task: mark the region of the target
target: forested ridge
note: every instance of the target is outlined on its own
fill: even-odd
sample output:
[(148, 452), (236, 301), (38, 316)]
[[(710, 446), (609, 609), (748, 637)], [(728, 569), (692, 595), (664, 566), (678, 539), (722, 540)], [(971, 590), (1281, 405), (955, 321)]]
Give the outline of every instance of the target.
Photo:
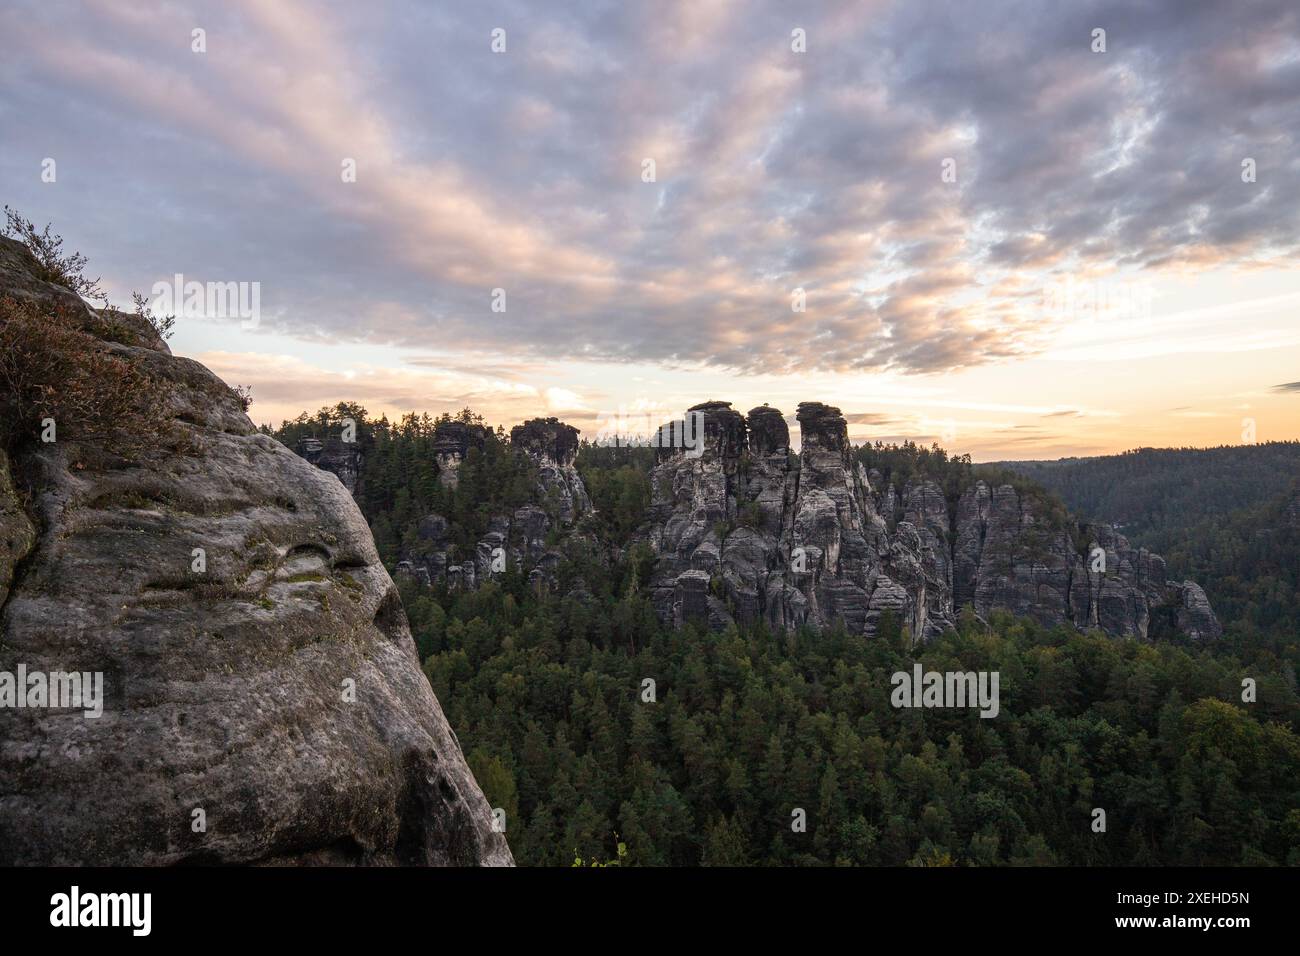
[[(1300, 864), (1300, 725), (1294, 641), (1254, 641), (1231, 620), (1220, 647), (1126, 641), (996, 615), (983, 624), (966, 612), (956, 630), (917, 649), (891, 618), (872, 639), (836, 628), (773, 634), (761, 625), (717, 632), (663, 626), (640, 592), (649, 570), (645, 552), (626, 546), (649, 501), (650, 449), (609, 449), (583, 444), (576, 462), (597, 509), (594, 531), (602, 549), (572, 548), (559, 569), (556, 591), (536, 590), (513, 568), (474, 591), (454, 592), (398, 578), (422, 664), (491, 804), (505, 810), (510, 846), (521, 865), (611, 861), (626, 865)], [(502, 436), (467, 456), (456, 491), (438, 488), (427, 454), (433, 419), (406, 415), (397, 425), (370, 421), (366, 420), (362, 506), (391, 569), (422, 508), (472, 523), (527, 492), (527, 473)], [(990, 721), (971, 711), (894, 709), (889, 678), (919, 660), (927, 670), (997, 670), (1001, 678), (1001, 713)], [(895, 481), (922, 472), (951, 493), (972, 476), (997, 477), (998, 472), (918, 446), (877, 446), (857, 453)], [(337, 421), (334, 409), (276, 431), (288, 445)], [(1256, 681), (1257, 702), (1242, 702), (1242, 678)], [(1106, 810), (1106, 832), (1093, 832), (1094, 809)], [(587, 585), (581, 597), (561, 597), (578, 578)], [(792, 830), (792, 813), (806, 813), (807, 832)], [(654, 702), (645, 700), (646, 679), (654, 681)]]
[(283, 423), (277, 430), (264, 425), (261, 429), (295, 450), (303, 437), (337, 436), (344, 421), (355, 423), (355, 441), (364, 462), (356, 500), (370, 524), (380, 556), (391, 570), (403, 546), (413, 540), (418, 519), (434, 512), (448, 518), (458, 543), (468, 551), (485, 530), (489, 516), (532, 500), (536, 470), (526, 458), (512, 453), (503, 428), (484, 429), (484, 448), (473, 450), (462, 467), (456, 488), (447, 487), (438, 480), (433, 448), (435, 431), (440, 423), (453, 421), (482, 426), (483, 418), (466, 408), (454, 416), (448, 413), (433, 417), (412, 412), (391, 423), (385, 415), (372, 420), (364, 408), (353, 403), (344, 403)]
[(995, 465), (1025, 476), (1055, 493), (1082, 519), (1114, 523), (1135, 543), (1163, 553), (1185, 528), (1277, 499), (1289, 491), (1300, 476), (1300, 441), (1278, 441), (1207, 448), (1136, 449), (1117, 455), (1047, 461), (1006, 461)]
[(1300, 636), (1300, 525), (1296, 511), (1300, 496), (1300, 442), (1290, 441), (1200, 449), (1144, 449), (1098, 458), (1002, 463), (998, 466), (1021, 474), (1060, 495), (1071, 509), (1092, 519), (1118, 524), (1132, 542), (1164, 555), (1172, 574), (1199, 582), (1228, 628), (1227, 641), (1234, 646), (1271, 647), (1294, 660)]

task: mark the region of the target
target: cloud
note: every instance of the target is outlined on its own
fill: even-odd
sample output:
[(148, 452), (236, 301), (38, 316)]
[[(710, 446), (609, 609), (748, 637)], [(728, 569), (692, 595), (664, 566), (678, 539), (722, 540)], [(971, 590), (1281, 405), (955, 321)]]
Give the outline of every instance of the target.
[(345, 399), (362, 404), (372, 415), (388, 414), (391, 418), (409, 411), (455, 411), (465, 407), (492, 408), (505, 420), (518, 421), (537, 415), (545, 397), (534, 385), (475, 374), (376, 367), (360, 363), (348, 370), (336, 371), (320, 367), (295, 356), (211, 351), (194, 356), (229, 384), (252, 385), (253, 404), (249, 413), (254, 421), (277, 423)]
[(1273, 386), (1272, 391), (1284, 393), (1300, 393), (1300, 382), (1292, 382)]
[[(18, 0), (0, 12), (11, 52), (0, 66), (7, 148), (0, 165), (12, 201), (33, 218), (54, 220), (124, 292), (180, 271), (206, 279), (261, 281), (268, 326), (309, 340), (391, 342), (424, 352), (526, 354), (533, 360), (637, 361), (761, 373), (949, 371), (1040, 354), (1071, 324), (1043, 308), (1044, 290), (1070, 278), (1293, 263), (1300, 251), (1300, 170), (1300, 11), (1291, 0), (1261, 0), (1234, 10), (1230, 30), (1215, 5), (1169, 0), (1139, 5), (1097, 0), (1062, 5), (861, 3), (816, 5), (793, 21), (786, 4), (683, 0), (662, 4), (394, 4), (377, 17), (366, 5), (245, 0), (217, 7), (186, 2), (79, 5)], [(1170, 348), (1168, 337), (1158, 337), (1107, 351), (1126, 355)], [(58, 188), (39, 182), (39, 162), (51, 154), (60, 160)], [(1230, 348), (1228, 339), (1203, 336), (1184, 350)], [(808, 52), (790, 51), (791, 26), (807, 30)], [(1095, 25), (1108, 30), (1108, 52), (1089, 51)], [(207, 53), (190, 51), (190, 29), (207, 29)], [(1286, 339), (1278, 332), (1234, 346), (1263, 349)], [(507, 29), (507, 53), (491, 53), (490, 30)], [(342, 159), (356, 159), (357, 182), (340, 180)], [(1242, 182), (1241, 161), (1254, 159), (1257, 181)], [(492, 311), (493, 289), (506, 291), (506, 311)], [(642, 181), (644, 159), (656, 161), (655, 182)], [(805, 291), (807, 311), (792, 310), (794, 289)], [(956, 182), (942, 181), (944, 160), (955, 163)]]
[(557, 387), (548, 387), (543, 394), (547, 409), (552, 414), (571, 414), (583, 412), (591, 412), (580, 395), (568, 389)]

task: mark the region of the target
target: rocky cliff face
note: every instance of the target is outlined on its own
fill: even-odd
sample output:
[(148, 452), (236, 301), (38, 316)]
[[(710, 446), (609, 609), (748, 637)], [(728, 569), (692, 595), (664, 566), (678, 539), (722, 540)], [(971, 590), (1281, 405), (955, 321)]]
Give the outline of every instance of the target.
[[(487, 532), (468, 553), (459, 553), (452, 543), (452, 530), (446, 518), (432, 513), (421, 520), (417, 528), (418, 543), (407, 549), (395, 572), (429, 585), (444, 582), (453, 588), (474, 590), (493, 575), (509, 569), (526, 569), (534, 587), (548, 586), (563, 554), (554, 541), (560, 532), (573, 539), (577, 520), (592, 510), (591, 501), (574, 463), (578, 448), (578, 430), (553, 418), (529, 420), (511, 430), (511, 446), (529, 457), (537, 470), (535, 497), (540, 504), (528, 503), (511, 512), (491, 516)], [(454, 473), (463, 458), (463, 452), (456, 457), (437, 457), (440, 481), (453, 484), (457, 479), (445, 476), (448, 469)], [(435, 448), (452, 446), (450, 437), (444, 442), (444, 424), (436, 431)], [(463, 433), (456, 428), (457, 441)]]
[(332, 437), (327, 439), (305, 438), (300, 441), (296, 450), (298, 454), (312, 464), (336, 475), (345, 488), (355, 497), (359, 492), (363, 460), (363, 454), (358, 442), (347, 442)]
[[(763, 619), (776, 628), (841, 621), (852, 631), (874, 633), (881, 615), (889, 611), (917, 637), (929, 638), (952, 626), (960, 609), (969, 604), (980, 617), (999, 607), (1051, 624), (1067, 622), (1117, 635), (1148, 637), (1154, 615), (1166, 615), (1193, 638), (1215, 638), (1222, 632), (1203, 592), (1195, 583), (1168, 581), (1162, 558), (1132, 547), (1112, 527), (1054, 528), (1011, 486), (976, 481), (952, 504), (933, 480), (915, 480), (900, 488), (884, 485), (878, 473), (867, 474), (851, 455), (845, 421), (838, 409), (817, 403), (800, 404), (797, 415), (803, 442), (798, 459), (790, 454), (788, 429), (780, 412), (763, 405), (743, 416), (724, 402), (710, 402), (690, 410), (704, 415), (702, 454), (666, 448), (652, 474), (653, 499), (648, 523), (639, 536), (658, 556), (650, 592), (661, 617), (679, 624), (695, 619), (716, 628), (731, 622)], [(1076, 548), (1076, 540), (1094, 541), (1097, 550)]]
[[(231, 390), (198, 363), (175, 357), (147, 326), (95, 343), (165, 382), (167, 434), (132, 457), (72, 442), (23, 441), (0, 460), (0, 672), (101, 672), (105, 701), (102, 717), (88, 718), (79, 710), (0, 708), (0, 864), (351, 863), (510, 865), (512, 857), (419, 665), (402, 606), (354, 501), (340, 482), (255, 430)], [(71, 293), (33, 278), (33, 263), (20, 245), (0, 239), (0, 292), (33, 297), (89, 312)]]
[[(436, 429), (433, 449), (438, 469), (438, 476), (441, 483), (447, 486), (456, 487), (458, 483), (459, 467), (472, 448), (482, 449), (487, 431), (484, 426), (464, 423), (459, 421), (449, 421), (439, 424)], [(330, 462), (323, 462), (320, 467), (330, 468)]]
[[(1116, 635), (1147, 638), (1167, 624), (1197, 639), (1216, 638), (1222, 631), (1203, 591), (1196, 583), (1169, 581), (1163, 559), (1130, 543), (1110, 525), (1055, 524), (1013, 486), (976, 480), (954, 501), (932, 480), (916, 479), (898, 488), (856, 462), (839, 409), (814, 402), (799, 405), (800, 455), (792, 455), (787, 421), (779, 410), (763, 405), (743, 415), (721, 400), (694, 405), (683, 419), (660, 429), (647, 523), (635, 536), (657, 556), (649, 594), (661, 618), (679, 625), (694, 620), (714, 628), (761, 619), (780, 629), (842, 621), (852, 631), (873, 634), (886, 611), (922, 640), (943, 632), (968, 605), (982, 618), (999, 608), (1051, 625), (1066, 622)], [(397, 570), (422, 582), (472, 589), (507, 567), (528, 568), (533, 584), (549, 583), (562, 556), (559, 540), (572, 541), (591, 503), (575, 467), (578, 431), (553, 418), (532, 420), (512, 429), (511, 445), (529, 455), (538, 467), (537, 503), (491, 518), (488, 531), (467, 554), (456, 551), (447, 519), (431, 514), (418, 524), (418, 543), (408, 549)], [(436, 439), (440, 480), (454, 484), (456, 469), (476, 437), (472, 426), (451, 423), (440, 426)]]
[(528, 454), (538, 468), (538, 483), (543, 499), (552, 502), (561, 524), (568, 525), (585, 512), (591, 510), (591, 504), (581, 478), (574, 465), (578, 447), (578, 430), (553, 418), (527, 420), (511, 430), (511, 444)]

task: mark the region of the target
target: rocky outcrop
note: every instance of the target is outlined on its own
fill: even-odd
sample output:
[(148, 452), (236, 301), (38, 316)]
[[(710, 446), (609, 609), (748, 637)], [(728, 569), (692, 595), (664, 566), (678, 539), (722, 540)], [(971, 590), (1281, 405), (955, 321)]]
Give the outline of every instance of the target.
[[(1182, 631), (1199, 640), (1222, 633), (1202, 590), (1193, 583), (1168, 581), (1163, 560), (1144, 550), (1134, 550), (1114, 528), (1055, 525), (1012, 486), (976, 481), (952, 502), (934, 481), (919, 477), (898, 488), (856, 463), (839, 409), (818, 403), (802, 403), (796, 412), (802, 438), (799, 457), (790, 455), (788, 426), (779, 411), (763, 405), (742, 416), (725, 402), (708, 402), (690, 410), (703, 415), (703, 448), (695, 455), (666, 442), (651, 476), (652, 496), (648, 522), (637, 536), (658, 556), (649, 592), (661, 619), (679, 624), (694, 620), (716, 628), (733, 621), (764, 620), (775, 628), (841, 623), (854, 632), (874, 633), (886, 612), (922, 640), (953, 626), (959, 611), (968, 604), (981, 617), (1002, 608), (1050, 625), (1067, 622), (1124, 636), (1149, 637), (1153, 616), (1168, 612)], [(1090, 551), (1075, 544), (1093, 535), (1107, 560), (1093, 572)]]
[[(991, 489), (979, 480), (958, 502), (958, 554), (965, 555), (955, 582), (956, 593), (974, 595), (974, 606), (981, 615), (991, 608), (1005, 608), (1049, 625), (1068, 620), (1081, 628), (1097, 628), (1113, 635), (1143, 638), (1151, 636), (1153, 616), (1169, 610), (1178, 628), (1195, 640), (1221, 637), (1222, 630), (1201, 588), (1194, 583), (1169, 581), (1163, 558), (1145, 549), (1133, 549), (1125, 537), (1108, 524), (1051, 528), (1035, 512), (1034, 505), (1008, 484)], [(979, 511), (983, 500), (991, 502), (984, 516), (976, 519), (973, 527), (959, 516)], [(985, 544), (972, 561), (970, 543), (978, 534)]]
[(440, 515), (428, 515), (417, 524), (416, 542), (408, 547), (394, 570), (398, 576), (411, 578), (426, 586), (442, 583), (455, 590), (475, 590), (495, 575), (511, 570), (527, 572), (533, 585), (547, 585), (564, 554), (550, 543), (550, 532), (554, 525), (550, 516), (538, 505), (526, 504), (509, 514), (492, 516), (488, 523), (488, 530), (472, 547), (463, 550), (456, 545), (450, 523)]
[(578, 429), (552, 418), (532, 419), (514, 427), (511, 431), (511, 445), (529, 456), (538, 469), (537, 481), (543, 500), (552, 503), (561, 523), (565, 525), (571, 524), (578, 516), (591, 509), (591, 502), (574, 464), (579, 446)]
[[(529, 458), (535, 470), (534, 501), (489, 518), (487, 532), (469, 547), (457, 546), (450, 523), (439, 514), (426, 515), (417, 526), (416, 542), (406, 548), (395, 573), (414, 579), (427, 586), (444, 583), (452, 589), (474, 590), (495, 575), (511, 570), (526, 573), (534, 587), (551, 587), (555, 571), (565, 555), (556, 540), (562, 531), (568, 544), (583, 547), (590, 543), (576, 525), (593, 507), (575, 463), (579, 430), (554, 418), (532, 419), (512, 428), (510, 449)], [(440, 479), (445, 463), (441, 453), (438, 458)], [(465, 434), (458, 428), (453, 434)], [(458, 458), (452, 467), (460, 467)]]
[(300, 440), (296, 449), (299, 455), (317, 467), (335, 474), (349, 493), (356, 497), (360, 488), (363, 460), (363, 455), (359, 443), (344, 441), (338, 438), (329, 438), (321, 439), (308, 437)]
[[(683, 419), (663, 425), (656, 447), (648, 521), (636, 535), (657, 557), (649, 594), (661, 618), (680, 625), (692, 620), (713, 628), (760, 619), (780, 629), (841, 622), (851, 630), (873, 634), (886, 613), (921, 640), (943, 633), (967, 605), (982, 619), (998, 608), (1050, 625), (1066, 622), (1116, 635), (1146, 638), (1168, 625), (1196, 639), (1213, 639), (1223, 633), (1203, 591), (1195, 583), (1170, 581), (1160, 556), (1134, 548), (1110, 525), (1083, 527), (1041, 513), (1040, 503), (1009, 485), (976, 480), (951, 502), (935, 481), (915, 477), (901, 486), (857, 463), (840, 409), (812, 401), (797, 407), (801, 453), (792, 455), (789, 426), (780, 411), (764, 404), (743, 415), (724, 401), (708, 401), (689, 408)], [(512, 429), (510, 445), (537, 466), (535, 503), (493, 517), (480, 540), (457, 547), (448, 521), (434, 514), (422, 520), (396, 571), (426, 583), (471, 590), (505, 569), (524, 570), (538, 587), (550, 584), (567, 545), (588, 545), (577, 525), (592, 506), (575, 466), (579, 432), (554, 418), (530, 420)], [(452, 422), (440, 424), (435, 444), (441, 479), (450, 485), (468, 449), (485, 441), (483, 427)]]
[(471, 448), (482, 449), (486, 440), (487, 430), (485, 426), (453, 420), (441, 422), (436, 426), (433, 445), (433, 450), (438, 469), (439, 480), (444, 486), (457, 487), (459, 467), (467, 456)]
[[(575, 465), (579, 430), (552, 417), (528, 420), (512, 429), (510, 447), (529, 458), (536, 470), (535, 502), (489, 518), (487, 533), (468, 547), (458, 547), (449, 522), (439, 514), (426, 515), (417, 525), (416, 542), (407, 546), (395, 568), (397, 576), (412, 578), (427, 586), (444, 581), (452, 588), (472, 590), (506, 569), (526, 570), (535, 585), (548, 585), (563, 554), (549, 543), (553, 531), (568, 530), (593, 507)], [(473, 450), (483, 451), (490, 433), (484, 425), (449, 419), (436, 424), (432, 448), (438, 481), (449, 490), (459, 487), (461, 465)], [(310, 463), (335, 475), (349, 492), (356, 496), (360, 487), (364, 454), (359, 445), (335, 439), (303, 438), (295, 450)]]
[(1214, 639), (1222, 636), (1223, 630), (1213, 611), (1207, 596), (1199, 585), (1191, 581), (1185, 581), (1180, 584), (1171, 583), (1169, 587), (1176, 588), (1180, 602), (1176, 609), (1176, 625), (1178, 630), (1196, 640)]
[[(0, 709), (0, 864), (361, 863), (509, 865), (512, 857), (419, 665), (400, 601), (353, 499), (341, 483), (254, 429), (235, 394), (198, 363), (175, 357), (142, 330), (140, 343), (100, 341), (101, 346), (166, 383), (165, 434), (131, 456), (69, 441), (20, 443), (0, 465), (0, 672), (89, 672), (103, 675), (103, 716), (87, 718), (81, 709)], [(33, 264), (19, 245), (0, 239), (0, 293), (15, 287), (92, 315), (74, 296), (34, 279)]]

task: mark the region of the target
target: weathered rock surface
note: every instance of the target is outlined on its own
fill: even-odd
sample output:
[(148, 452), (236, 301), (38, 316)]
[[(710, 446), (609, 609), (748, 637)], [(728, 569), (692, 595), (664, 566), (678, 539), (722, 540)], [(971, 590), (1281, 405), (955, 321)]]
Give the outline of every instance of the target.
[(544, 499), (552, 501), (562, 524), (571, 524), (578, 516), (591, 509), (591, 502), (574, 464), (579, 444), (577, 429), (553, 418), (527, 420), (511, 430), (511, 444), (530, 456), (538, 468), (538, 482)]
[(349, 493), (355, 497), (359, 494), (363, 460), (363, 453), (358, 442), (346, 441), (332, 437), (321, 439), (308, 437), (300, 440), (297, 450), (298, 454), (312, 464), (336, 475)]
[[(797, 460), (789, 453), (789, 431), (779, 411), (763, 405), (742, 416), (725, 402), (709, 402), (691, 409), (704, 415), (702, 452), (697, 455), (666, 446), (652, 474), (651, 518), (637, 536), (658, 555), (650, 595), (665, 622), (706, 621), (713, 627), (761, 618), (777, 628), (842, 621), (851, 631), (874, 633), (883, 614), (889, 611), (919, 639), (933, 637), (955, 623), (957, 613), (967, 604), (981, 617), (1002, 608), (1049, 625), (1065, 622), (1118, 635), (1148, 638), (1154, 612), (1169, 611), (1180, 629), (1197, 640), (1218, 637), (1222, 632), (1203, 591), (1195, 583), (1168, 581), (1162, 558), (1134, 548), (1111, 527), (1052, 527), (1014, 487), (976, 481), (952, 504), (934, 481), (915, 478), (899, 489), (862, 469), (851, 454), (845, 420), (837, 408), (803, 402), (796, 411), (803, 443)], [(1091, 571), (1091, 550), (1075, 543), (1091, 539), (1107, 554), (1104, 571)]]
[[(486, 436), (486, 426), (465, 423), (460, 421), (453, 420), (439, 423), (435, 431), (433, 449), (438, 468), (439, 481), (443, 484), (454, 488), (458, 483), (459, 467), (472, 448), (482, 449)], [(327, 462), (321, 467), (329, 467)]]
[(19, 564), (30, 552), (36, 542), (36, 529), (25, 511), (18, 493), (13, 483), (7, 454), (0, 449), (0, 608), (5, 604)]
[[(340, 482), (253, 428), (235, 395), (200, 364), (171, 356), (161, 342), (103, 345), (166, 380), (172, 432), (131, 460), (67, 443), (22, 443), (0, 467), (0, 670), (103, 672), (106, 706), (100, 718), (86, 718), (80, 710), (0, 709), (0, 864), (343, 863), (510, 865), (513, 859), (418, 663), (402, 606), (354, 501)], [(32, 277), (26, 252), (0, 239), (0, 290), (67, 300), (69, 295)], [(206, 832), (193, 832), (196, 809), (206, 816)], [(198, 548), (206, 553), (206, 571), (193, 570)]]

